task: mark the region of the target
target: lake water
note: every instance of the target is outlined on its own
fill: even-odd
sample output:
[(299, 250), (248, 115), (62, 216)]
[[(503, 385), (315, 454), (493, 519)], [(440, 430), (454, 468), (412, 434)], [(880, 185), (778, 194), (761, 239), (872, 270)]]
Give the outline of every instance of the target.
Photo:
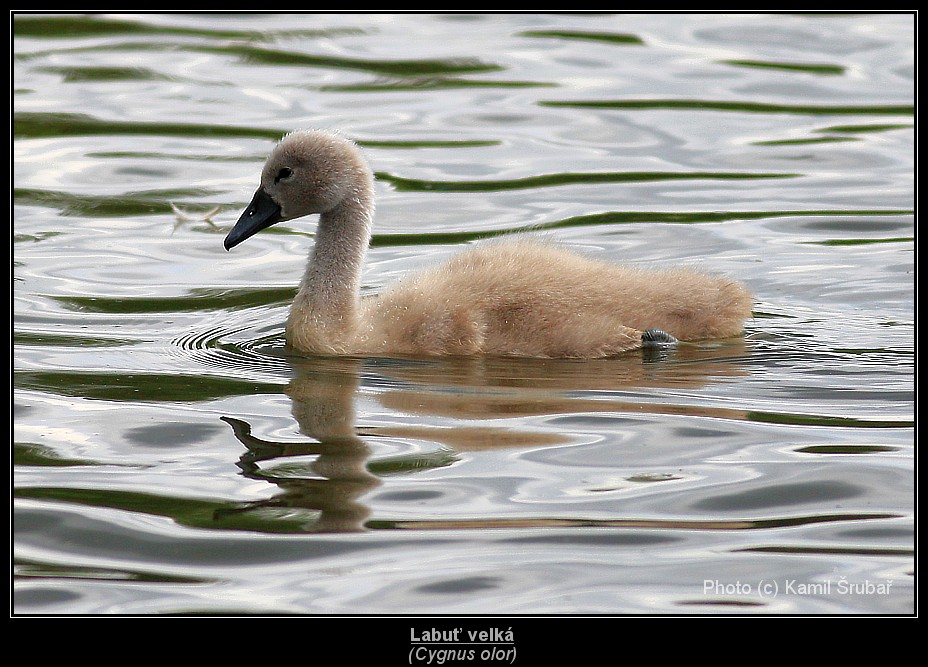
[[(13, 24), (13, 614), (200, 614), (459, 615), (716, 614), (912, 614), (915, 609), (914, 19), (910, 14), (866, 15), (366, 15), (16, 15)], [(743, 279), (757, 298), (744, 338), (685, 345), (665, 355), (633, 354), (597, 361), (300, 358), (284, 347), (283, 324), (314, 233), (314, 219), (281, 223), (227, 254), (221, 241), (253, 194), (264, 158), (282, 133), (302, 126), (337, 129), (361, 144), (378, 177), (375, 232), (363, 279), (366, 293), (485, 237), (511, 232), (543, 236), (599, 258), (641, 266), (691, 265)]]

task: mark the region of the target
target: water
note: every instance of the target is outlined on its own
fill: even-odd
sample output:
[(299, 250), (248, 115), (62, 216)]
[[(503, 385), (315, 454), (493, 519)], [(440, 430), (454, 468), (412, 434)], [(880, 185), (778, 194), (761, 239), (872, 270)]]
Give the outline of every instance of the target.
[[(914, 28), (912, 15), (236, 15), (16, 16), (13, 26), (14, 614), (320, 613), (325, 614), (906, 614), (914, 611)], [(639, 265), (689, 264), (743, 278), (758, 299), (745, 338), (685, 346), (666, 356), (577, 361), (299, 358), (284, 347), (282, 327), (315, 228), (311, 220), (278, 225), (226, 254), (221, 240), (253, 193), (263, 159), (281, 133), (299, 127), (336, 128), (361, 143), (377, 174), (378, 214), (363, 283), (368, 292), (481, 238), (512, 232), (542, 235), (602, 258)]]

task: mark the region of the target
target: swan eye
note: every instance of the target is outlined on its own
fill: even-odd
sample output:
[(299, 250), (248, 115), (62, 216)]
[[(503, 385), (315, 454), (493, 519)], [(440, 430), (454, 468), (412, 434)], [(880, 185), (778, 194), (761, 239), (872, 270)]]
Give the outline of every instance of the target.
[(282, 180), (289, 178), (293, 173), (292, 169), (288, 167), (282, 167), (279, 171), (274, 180), (275, 184), (279, 183)]

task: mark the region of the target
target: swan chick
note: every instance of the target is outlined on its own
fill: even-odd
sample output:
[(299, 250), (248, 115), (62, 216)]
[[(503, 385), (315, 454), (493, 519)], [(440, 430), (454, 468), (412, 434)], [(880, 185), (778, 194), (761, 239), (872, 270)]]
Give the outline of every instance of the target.
[(488, 241), (466, 249), (445, 263), (408, 276), (374, 296), (360, 297), (361, 273), (371, 234), (374, 210), (374, 176), (356, 144), (338, 135), (318, 130), (299, 130), (286, 135), (269, 155), (261, 174), (260, 187), (223, 242), (227, 251), (273, 224), (318, 213), (315, 242), (286, 324), (287, 343), (303, 353), (329, 355), (490, 355), (575, 358), (606, 357), (637, 348), (673, 346), (678, 341), (740, 336), (754, 301), (740, 282), (683, 268), (649, 271), (593, 259), (551, 243), (522, 239)]

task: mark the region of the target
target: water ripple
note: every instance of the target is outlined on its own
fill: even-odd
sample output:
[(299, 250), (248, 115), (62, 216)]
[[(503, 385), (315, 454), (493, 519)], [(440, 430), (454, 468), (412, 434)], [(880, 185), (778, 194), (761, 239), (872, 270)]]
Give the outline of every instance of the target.
[(265, 374), (271, 377), (285, 378), (292, 373), (292, 367), (284, 352), (284, 341), (282, 331), (255, 338), (238, 339), (237, 334), (251, 332), (249, 327), (231, 328), (218, 326), (184, 333), (172, 341), (171, 354), (188, 359), (207, 369), (222, 371), (231, 375), (240, 375), (250, 378), (259, 377)]
[(913, 115), (915, 110), (914, 105), (901, 104), (871, 105), (825, 104), (821, 105), (803, 104), (783, 104), (740, 101), (685, 99), (630, 99), (626, 100), (579, 100), (575, 101), (563, 100), (538, 102), (541, 106), (560, 107), (614, 109), (716, 111), (761, 114), (837, 115)]

